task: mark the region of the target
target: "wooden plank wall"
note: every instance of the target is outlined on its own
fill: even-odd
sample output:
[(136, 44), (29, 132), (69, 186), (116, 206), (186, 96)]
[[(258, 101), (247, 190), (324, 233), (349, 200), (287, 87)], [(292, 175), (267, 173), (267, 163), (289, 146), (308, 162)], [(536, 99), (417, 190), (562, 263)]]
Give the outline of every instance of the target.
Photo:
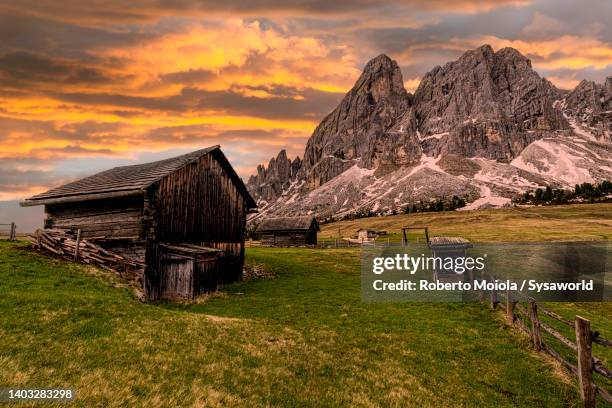
[(198, 243), (199, 245), (222, 250), (224, 254), (224, 256), (218, 260), (219, 268), (219, 272), (218, 283), (229, 283), (241, 280), (244, 262), (244, 241), (236, 243), (228, 242), (211, 242), (206, 241)]
[[(245, 200), (219, 161), (215, 158), (215, 154), (211, 153), (200, 158), (200, 160), (185, 167), (162, 179), (151, 194), (150, 212), (153, 220), (144, 222), (154, 224), (156, 232), (155, 241), (160, 242), (191, 243), (224, 250), (225, 256), (219, 262), (219, 282), (227, 283), (241, 279), (244, 259), (244, 234), (246, 223), (246, 215)], [(154, 272), (152, 277), (162, 284)], [(154, 287), (156, 283), (151, 281), (150, 285)], [(198, 293), (203, 288), (196, 288)]]
[[(73, 231), (81, 230), (81, 238), (89, 240), (107, 249), (139, 263), (144, 263), (146, 254), (146, 242), (143, 238), (143, 196), (133, 196), (110, 199), (48, 205), (45, 206), (46, 217), (45, 222), (45, 228), (69, 229)], [(121, 272), (122, 277), (133, 281), (142, 284), (144, 277), (144, 268), (135, 267)]]
[(195, 260), (194, 283), (194, 296), (197, 296), (206, 293), (212, 292), (216, 290), (220, 281), (224, 277), (220, 272), (224, 268), (223, 263), (216, 260), (216, 256), (211, 256), (207, 257), (202, 257)]
[(187, 166), (166, 177), (160, 181), (157, 208), (157, 240), (161, 242), (243, 242), (246, 219), (244, 204), (244, 199), (226, 172), (212, 154), (204, 155), (198, 162)]
[(277, 231), (279, 232), (261, 233), (260, 238), (261, 244), (267, 246), (287, 247), (294, 246), (303, 246), (307, 245), (307, 238), (308, 232), (293, 232)]
[(160, 261), (161, 275), (161, 289), (160, 298), (164, 299), (187, 298), (192, 298), (194, 293), (194, 274), (193, 272), (194, 260), (189, 258), (172, 256), (171, 254), (164, 254)]
[(163, 299), (191, 299), (199, 295), (211, 292), (216, 290), (219, 284), (221, 265), (216, 259), (216, 254), (195, 256), (192, 258), (169, 253), (164, 253), (160, 255), (160, 289), (158, 298)]
[(142, 196), (135, 196), (101, 200), (96, 200), (81, 202), (46, 205), (45, 210), (47, 216), (45, 222), (45, 228), (73, 229), (81, 229), (83, 239), (137, 239), (142, 235), (143, 205)]
[[(96, 241), (97, 244), (128, 259), (141, 263), (145, 263), (146, 249), (146, 241), (142, 240), (109, 240), (107, 241)], [(131, 280), (138, 283), (140, 286), (143, 283), (144, 267), (133, 267), (128, 270), (120, 273), (123, 278)]]

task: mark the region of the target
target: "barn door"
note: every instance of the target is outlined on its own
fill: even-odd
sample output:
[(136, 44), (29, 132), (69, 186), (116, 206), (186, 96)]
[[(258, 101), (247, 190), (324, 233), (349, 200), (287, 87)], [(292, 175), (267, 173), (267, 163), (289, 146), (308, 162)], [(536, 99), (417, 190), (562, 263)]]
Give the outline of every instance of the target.
[(162, 299), (192, 298), (194, 295), (194, 275), (195, 259), (186, 256), (169, 253), (162, 253), (160, 261), (160, 289)]

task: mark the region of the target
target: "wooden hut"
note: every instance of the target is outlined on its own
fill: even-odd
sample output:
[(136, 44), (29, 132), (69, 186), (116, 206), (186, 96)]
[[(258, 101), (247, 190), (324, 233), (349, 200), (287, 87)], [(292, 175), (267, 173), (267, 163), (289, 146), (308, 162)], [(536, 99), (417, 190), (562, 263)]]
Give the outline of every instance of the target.
[(256, 209), (255, 202), (219, 147), (214, 146), (184, 155), (155, 162), (114, 168), (31, 197), (22, 202), (21, 206), (44, 205), (46, 214), (45, 228), (79, 230), (83, 238), (144, 265), (132, 278), (139, 281), (149, 299), (172, 298), (190, 298), (216, 289), (218, 284), (240, 280), (242, 276), (246, 214)]
[(256, 232), (258, 233), (261, 244), (267, 246), (276, 246), (280, 247), (295, 246), (316, 245), (317, 241), (317, 232), (320, 231), (319, 225), (315, 218), (311, 216), (302, 216), (298, 217), (289, 217), (265, 218), (257, 228)]
[(378, 233), (376, 230), (372, 229), (363, 228), (358, 230), (358, 239), (362, 241), (369, 241), (377, 239)]

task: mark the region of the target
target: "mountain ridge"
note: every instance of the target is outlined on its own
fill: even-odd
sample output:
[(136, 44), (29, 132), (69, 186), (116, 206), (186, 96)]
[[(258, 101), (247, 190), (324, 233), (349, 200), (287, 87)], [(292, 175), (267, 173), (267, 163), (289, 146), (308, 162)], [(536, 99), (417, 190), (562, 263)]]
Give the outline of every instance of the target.
[(303, 159), (289, 160), (284, 150), (266, 166), (260, 165), (246, 185), (261, 206), (261, 214), (294, 215), (307, 213), (328, 216), (360, 211), (389, 212), (420, 201), (461, 196), (476, 206), (495, 206), (508, 204), (510, 197), (528, 188), (550, 185), (556, 187), (568, 186), (575, 181), (594, 181), (612, 177), (610, 150), (612, 77), (602, 85), (583, 80), (573, 91), (561, 91), (534, 70), (529, 59), (513, 48), (502, 48), (496, 52), (485, 44), (425, 74), (413, 95), (405, 90), (400, 69), (396, 62), (383, 53), (369, 61), (358, 79), (336, 108), (321, 121), (306, 144)]

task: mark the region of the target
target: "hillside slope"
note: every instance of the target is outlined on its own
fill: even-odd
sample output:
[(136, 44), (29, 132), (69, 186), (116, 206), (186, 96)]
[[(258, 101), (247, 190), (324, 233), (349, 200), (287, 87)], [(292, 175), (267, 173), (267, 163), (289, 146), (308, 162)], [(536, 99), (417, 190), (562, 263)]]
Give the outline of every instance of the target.
[[(365, 228), (389, 232), (391, 241), (401, 241), (401, 227), (428, 227), (430, 236), (458, 236), (466, 238), (473, 242), (524, 242), (612, 240), (612, 204), (592, 204), (588, 205), (571, 205), (522, 208), (489, 209), (467, 212), (435, 212), (371, 217), (323, 224), (319, 239), (323, 241), (340, 237), (356, 237), (358, 229)], [(424, 239), (424, 233), (420, 231), (410, 231), (410, 240)], [(379, 238), (385, 242), (387, 237)]]

